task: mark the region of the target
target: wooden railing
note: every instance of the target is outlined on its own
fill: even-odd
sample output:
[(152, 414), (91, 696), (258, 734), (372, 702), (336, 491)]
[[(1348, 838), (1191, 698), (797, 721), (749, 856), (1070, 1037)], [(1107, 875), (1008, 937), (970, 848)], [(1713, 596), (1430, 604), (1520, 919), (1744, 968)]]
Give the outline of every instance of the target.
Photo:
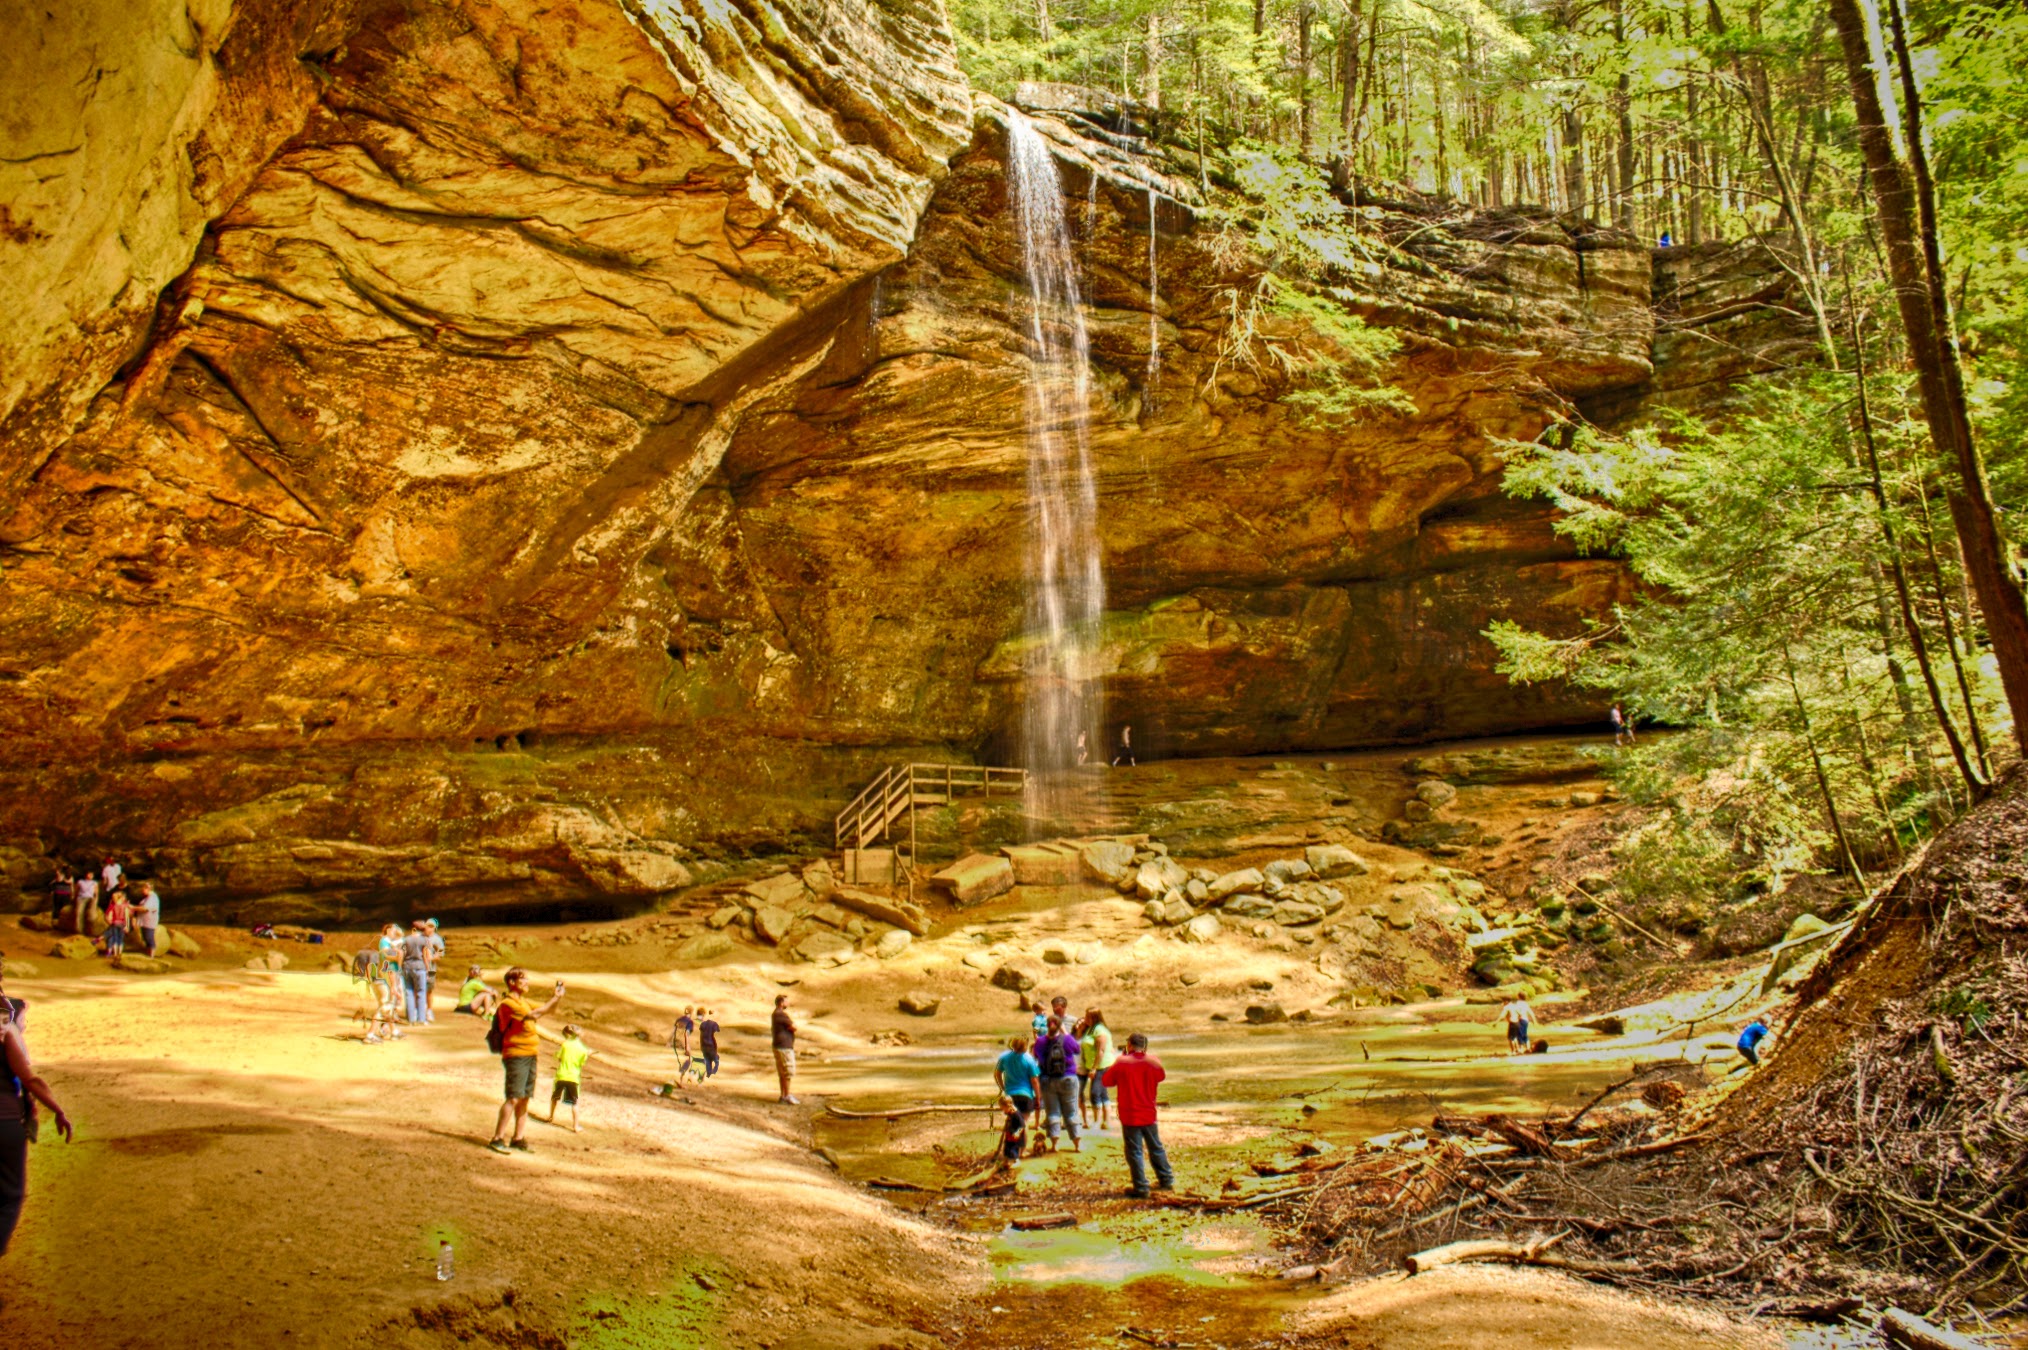
[(838, 848), (863, 848), (883, 839), (903, 816), (909, 816), (913, 841), (913, 811), (916, 806), (941, 804), (965, 795), (1020, 794), (1026, 791), (1028, 776), (1026, 769), (978, 765), (912, 763), (889, 767), (870, 784), (835, 819), (835, 843)]

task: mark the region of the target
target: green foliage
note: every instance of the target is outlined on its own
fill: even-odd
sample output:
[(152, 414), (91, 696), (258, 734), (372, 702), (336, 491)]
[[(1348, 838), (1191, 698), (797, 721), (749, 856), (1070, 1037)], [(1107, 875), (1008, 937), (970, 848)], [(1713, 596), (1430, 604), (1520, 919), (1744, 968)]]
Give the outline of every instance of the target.
[(1963, 1034), (1970, 1035), (1990, 1022), (1994, 1013), (1991, 1004), (1970, 987), (1962, 986), (1955, 989), (1939, 992), (1933, 1000), (1933, 1010), (1939, 1015), (1957, 1021)]

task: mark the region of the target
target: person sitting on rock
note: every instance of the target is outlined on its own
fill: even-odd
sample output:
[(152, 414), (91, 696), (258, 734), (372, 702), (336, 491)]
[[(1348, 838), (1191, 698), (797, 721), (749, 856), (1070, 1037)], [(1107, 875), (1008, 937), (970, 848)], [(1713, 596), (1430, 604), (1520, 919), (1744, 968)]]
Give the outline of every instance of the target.
[(489, 1017), (500, 996), (486, 985), (481, 967), (475, 965), (469, 967), (466, 980), (459, 990), (457, 1006), (453, 1011), (481, 1017)]

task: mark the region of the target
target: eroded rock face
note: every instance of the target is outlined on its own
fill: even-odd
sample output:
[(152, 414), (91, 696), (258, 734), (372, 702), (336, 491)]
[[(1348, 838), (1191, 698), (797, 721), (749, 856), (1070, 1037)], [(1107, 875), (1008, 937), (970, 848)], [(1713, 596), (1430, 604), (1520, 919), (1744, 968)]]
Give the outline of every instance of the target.
[[(293, 8), (216, 0), (152, 86), (6, 129), (25, 144), (146, 106), (155, 140), (60, 174), (64, 200), (15, 196), (0, 233), (55, 285), (0, 330), (10, 352), (0, 510), (0, 766), (8, 780), (0, 855), (21, 879), (44, 849), (112, 847), (144, 859), (184, 902), (281, 894), (276, 914), (424, 893), (476, 907), (595, 894), (637, 900), (702, 877), (713, 854), (818, 831), (855, 786), (892, 759), (994, 754), (1018, 716), (1023, 630), (1025, 295), (1006, 203), (1005, 110), (968, 92), (935, 0), (588, 1), (560, 10), (517, 0)], [(1572, 557), (1543, 510), (1500, 494), (1501, 440), (1532, 437), (1570, 400), (1642, 399), (1660, 386), (1647, 251), (1516, 212), (1448, 231), (1374, 209), (1367, 226), (1403, 249), (1361, 304), (1405, 342), (1385, 376), (1416, 408), (1332, 430), (1299, 423), (1270, 371), (1218, 357), (1227, 290), (1242, 278), (1156, 164), (1043, 121), (1059, 152), (1091, 306), (1104, 559), (1112, 601), (1098, 644), (1108, 706), (1146, 753), (1242, 752), (1470, 735), (1590, 718), (1568, 692), (1508, 686), (1479, 632), (1498, 616), (1566, 632), (1628, 593), (1615, 564)], [(73, 47), (130, 19), (83, 10)], [(1708, 277), (1679, 294), (1730, 295)]]

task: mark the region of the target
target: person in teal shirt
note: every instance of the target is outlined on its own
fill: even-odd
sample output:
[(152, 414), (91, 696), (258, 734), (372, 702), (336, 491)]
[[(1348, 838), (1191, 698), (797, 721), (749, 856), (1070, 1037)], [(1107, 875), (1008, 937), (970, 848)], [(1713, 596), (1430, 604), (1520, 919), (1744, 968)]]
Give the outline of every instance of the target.
[(995, 1081), (1001, 1093), (1010, 1098), (1021, 1115), (1028, 1116), (1036, 1107), (1036, 1080), (1040, 1071), (1038, 1063), (1028, 1051), (1029, 1041), (1019, 1036), (1013, 1036), (1008, 1043), (1008, 1049), (997, 1058), (995, 1072)]
[(562, 1041), (557, 1048), (549, 1123), (554, 1123), (558, 1102), (568, 1102), (572, 1111), (571, 1131), (579, 1133), (579, 1092), (583, 1067), (594, 1051), (581, 1040), (579, 1028), (572, 1023), (562, 1027)]

